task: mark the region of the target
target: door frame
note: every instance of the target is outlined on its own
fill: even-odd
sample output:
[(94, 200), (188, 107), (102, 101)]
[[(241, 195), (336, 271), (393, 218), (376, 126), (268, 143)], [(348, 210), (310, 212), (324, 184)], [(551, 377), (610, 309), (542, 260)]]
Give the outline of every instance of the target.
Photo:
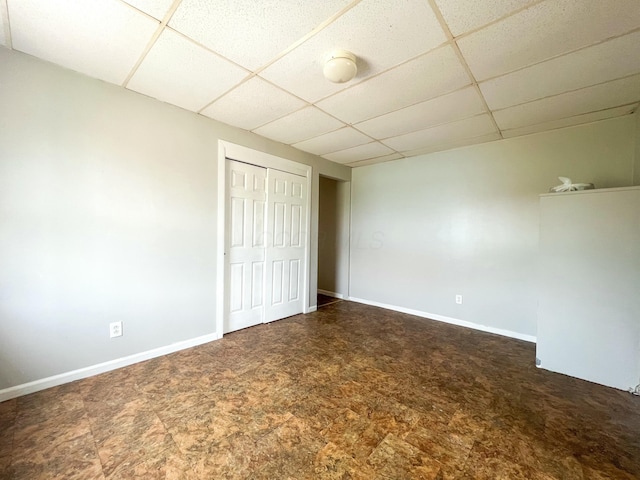
[(217, 215), (216, 294), (216, 338), (222, 338), (224, 329), (224, 318), (226, 310), (226, 297), (227, 287), (225, 283), (225, 252), (227, 248), (225, 231), (226, 227), (226, 203), (227, 199), (226, 182), (226, 160), (229, 159), (262, 167), (274, 169), (305, 177), (307, 182), (306, 223), (305, 227), (307, 232), (305, 244), (303, 283), (303, 313), (311, 312), (309, 300), (311, 253), (311, 203), (312, 169), (313, 167), (222, 140), (218, 140), (218, 147), (217, 172), (218, 178)]

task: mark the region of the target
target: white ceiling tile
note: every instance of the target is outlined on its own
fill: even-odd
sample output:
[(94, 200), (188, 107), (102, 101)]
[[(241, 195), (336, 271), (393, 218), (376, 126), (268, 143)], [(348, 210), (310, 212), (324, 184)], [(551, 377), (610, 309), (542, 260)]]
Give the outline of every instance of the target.
[(345, 127), (338, 130), (294, 144), (293, 147), (318, 155), (322, 155), (353, 147), (370, 142), (373, 139), (350, 127)]
[(472, 145), (476, 145), (492, 141), (496, 141), (501, 139), (500, 133), (490, 133), (487, 134), (469, 138), (456, 140), (439, 144), (429, 146), (424, 148), (406, 152), (402, 152), (405, 157), (410, 157), (428, 154)]
[(461, 119), (477, 115), (485, 111), (484, 105), (475, 88), (470, 86), (449, 94), (445, 95), (384, 115), (366, 121), (355, 125), (360, 130), (367, 134), (379, 139), (396, 136)]
[(474, 75), (479, 81), (515, 70), (632, 30), (640, 26), (640, 8), (637, 0), (617, 0), (613, 1), (593, 0), (555, 0), (539, 3), (514, 15), (459, 40), (458, 44)]
[(530, 126), (528, 126), (502, 131), (503, 137), (507, 138), (530, 134), (545, 131), (597, 121), (626, 115), (632, 113), (637, 106), (636, 104), (594, 112), (561, 119)]
[(494, 21), (514, 11), (531, 4), (534, 0), (493, 0), (489, 2), (474, 0), (435, 0), (452, 34), (456, 36)]
[(399, 136), (386, 139), (384, 143), (397, 151), (402, 152), (425, 148), (432, 145), (436, 145), (448, 143), (497, 132), (495, 127), (488, 114), (483, 114), (477, 116), (461, 120), (419, 131)]
[(6, 4), (2, 1), (0, 1), (0, 45), (7, 45), (8, 41), (8, 33), (6, 27), (8, 25), (8, 21), (7, 12), (5, 8)]
[(254, 133), (279, 141), (286, 144), (293, 144), (337, 129), (345, 125), (314, 107), (310, 106), (284, 117), (274, 121), (254, 130)]
[(359, 167), (396, 160), (403, 158), (402, 154), (396, 153), (392, 153), (394, 154), (387, 155), (380, 157), (348, 163), (346, 165), (353, 168)]
[(622, 79), (602, 84), (512, 107), (494, 112), (494, 118), (502, 130), (518, 128), (523, 126), (532, 125), (605, 109), (633, 103), (640, 101), (640, 74)]
[(251, 0), (218, 1), (204, 0), (183, 0), (170, 21), (169, 25), (215, 51), (249, 69), (254, 70), (270, 61), (290, 45), (311, 31), (321, 23), (349, 4), (351, 0), (326, 0), (315, 2), (304, 0), (263, 0), (259, 1)]
[(640, 32), (636, 32), (590, 47), (481, 83), (480, 87), (490, 108), (499, 109), (553, 95), (619, 78), (640, 72)]
[(202, 111), (202, 114), (228, 124), (248, 130), (254, 129), (260, 126), (304, 107), (307, 103), (257, 77), (253, 77), (222, 97)]
[(327, 81), (322, 74), (322, 69), (327, 56), (335, 48), (345, 49), (355, 54), (358, 59), (358, 74), (355, 81), (359, 81), (432, 49), (444, 42), (446, 38), (433, 12), (425, 0), (364, 0), (333, 23), (263, 71), (261, 75), (288, 90), (309, 101), (315, 101), (347, 87), (350, 84), (337, 84)]
[(146, 13), (154, 17), (159, 20), (162, 20), (168, 11), (172, 4), (174, 0), (124, 0), (125, 2)]
[(131, 89), (192, 111), (198, 111), (214, 99), (239, 82), (248, 75), (247, 71), (199, 46), (170, 29), (165, 29), (143, 61), (127, 86)]
[(160, 26), (158, 22), (118, 1), (110, 0), (57, 0), (21, 0), (9, 2), (9, 16), (11, 23), (13, 48), (57, 64), (112, 83), (121, 84), (125, 79), (143, 51), (154, 32)]
[(450, 45), (436, 50), (344, 91), (317, 103), (320, 108), (348, 123), (354, 123), (369, 119), (452, 91), (472, 83)]
[(324, 155), (322, 156), (329, 160), (339, 163), (351, 163), (356, 161), (374, 158), (389, 155), (395, 153), (392, 149), (378, 142), (372, 142), (367, 144)]

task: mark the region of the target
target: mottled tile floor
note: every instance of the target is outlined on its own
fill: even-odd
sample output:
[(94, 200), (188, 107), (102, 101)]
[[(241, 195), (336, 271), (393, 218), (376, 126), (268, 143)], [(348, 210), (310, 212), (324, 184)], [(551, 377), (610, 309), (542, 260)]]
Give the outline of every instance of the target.
[(229, 334), (222, 340), (0, 404), (0, 479), (214, 479), (237, 478), (266, 479), (633, 479), (640, 478), (640, 397), (536, 369), (532, 344), (439, 323), (342, 300), (315, 312)]

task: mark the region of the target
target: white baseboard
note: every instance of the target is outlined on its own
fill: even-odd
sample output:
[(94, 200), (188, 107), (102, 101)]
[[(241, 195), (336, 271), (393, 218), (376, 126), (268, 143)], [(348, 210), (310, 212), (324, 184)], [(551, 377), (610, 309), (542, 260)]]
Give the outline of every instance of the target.
[(339, 293), (329, 291), (321, 289), (317, 289), (317, 293), (321, 294), (335, 298), (340, 299), (344, 299), (344, 295)]
[(317, 305), (313, 305), (313, 306), (308, 307), (304, 313), (312, 313), (316, 311), (317, 311)]
[(213, 333), (165, 346), (87, 367), (56, 375), (0, 390), (0, 402), (63, 384), (103, 373), (134, 364), (140, 362), (213, 341), (221, 338), (217, 333)]
[(536, 343), (538, 339), (534, 336), (520, 333), (512, 331), (478, 324), (466, 321), (444, 316), (397, 306), (362, 299), (353, 297), (349, 297), (350, 301), (378, 307), (399, 312), (413, 315), (429, 319), (464, 327), (526, 341)]

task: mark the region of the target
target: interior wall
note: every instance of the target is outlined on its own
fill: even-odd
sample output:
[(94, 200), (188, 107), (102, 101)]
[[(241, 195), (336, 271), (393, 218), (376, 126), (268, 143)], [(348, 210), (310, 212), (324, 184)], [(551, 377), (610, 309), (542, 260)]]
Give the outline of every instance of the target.
[[(483, 326), (522, 336), (535, 337), (538, 290), (537, 260), (539, 227), (539, 194), (560, 183), (557, 176), (566, 176), (577, 182), (592, 182), (599, 188), (629, 186), (633, 181), (631, 173), (634, 160), (636, 119), (630, 115), (615, 119), (354, 169), (352, 195), (351, 297)], [(463, 295), (463, 305), (455, 304), (456, 294)]]
[(318, 255), (319, 259), (318, 272), (318, 289), (335, 295), (340, 298), (346, 298), (348, 294), (348, 281), (349, 226), (350, 182), (339, 181), (325, 177), (320, 177), (319, 188), (320, 196), (319, 200)]
[[(0, 390), (205, 335), (215, 334), (217, 170), (218, 143), (220, 139), (306, 164), (313, 167), (313, 184), (317, 189), (319, 174), (350, 181), (351, 169), (127, 90), (64, 69), (20, 53), (0, 48), (0, 279)], [(318, 191), (312, 191), (311, 236), (317, 235)], [(314, 241), (311, 254), (311, 291), (315, 294), (317, 275), (317, 248)], [(109, 339), (108, 324), (123, 320), (124, 337)]]
[(636, 125), (635, 134), (635, 163), (633, 171), (634, 173), (634, 185), (640, 185), (640, 106), (636, 111), (634, 115), (636, 120), (635, 125)]
[(339, 228), (336, 237), (338, 244), (336, 263), (336, 280), (337, 278), (336, 292), (344, 298), (349, 298), (349, 285), (350, 281), (349, 272), (350, 240), (351, 216), (350, 217), (351, 205), (351, 182), (343, 181), (338, 181), (337, 186), (337, 194), (339, 218), (338, 224)]
[(336, 264), (336, 251), (338, 247), (336, 239), (339, 227), (338, 223), (337, 198), (337, 181), (324, 177), (320, 177), (319, 188), (319, 212), (318, 235), (318, 289), (333, 293), (337, 293)]

